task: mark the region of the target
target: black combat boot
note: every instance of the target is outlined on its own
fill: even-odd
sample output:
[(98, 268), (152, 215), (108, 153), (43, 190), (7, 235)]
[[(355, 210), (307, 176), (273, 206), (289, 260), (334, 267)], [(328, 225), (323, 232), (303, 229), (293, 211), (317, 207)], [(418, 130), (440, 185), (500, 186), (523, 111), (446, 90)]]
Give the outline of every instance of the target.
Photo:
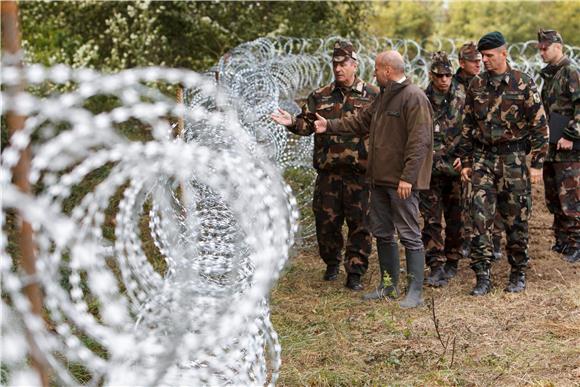
[(474, 296), (482, 296), (490, 292), (492, 287), (491, 278), (489, 269), (476, 274), (476, 284), (470, 294)]
[(430, 272), (428, 276), (426, 281), (429, 286), (436, 287), (440, 287), (444, 286), (448, 284), (448, 279), (443, 265), (437, 265), (430, 268)]
[(360, 274), (352, 273), (348, 273), (347, 279), (345, 284), (345, 288), (346, 287), (354, 291), (361, 291), (365, 288), (364, 287), (361, 282), (361, 276)]
[(458, 261), (456, 260), (447, 260), (447, 261), (444, 266), (445, 273), (448, 280), (456, 276), (458, 269)]
[(551, 247), (551, 250), (557, 253), (562, 254), (563, 252), (566, 248), (567, 247), (565, 243), (560, 240), (556, 240), (555, 244)]
[[(381, 276), (379, 285), (374, 291), (363, 296), (363, 300), (372, 300), (381, 299), (385, 297), (396, 299), (399, 295), (398, 287), (400, 268), (400, 263), (398, 250), (398, 246), (395, 242), (394, 244), (381, 242), (377, 241), (377, 251), (379, 260), (380, 272)], [(385, 284), (385, 278), (387, 274), (389, 282)]]
[(398, 304), (403, 308), (414, 308), (423, 305), (422, 290), (424, 278), (425, 254), (424, 250), (418, 250), (412, 251), (406, 250), (407, 276), (408, 284), (406, 297)]
[(521, 292), (525, 289), (526, 285), (525, 276), (525, 272), (521, 269), (516, 269), (510, 273), (509, 280), (508, 284), (504, 290), (504, 291), (512, 293), (516, 293)]
[(493, 235), (492, 239), (493, 243), (493, 248), (491, 261), (495, 262), (501, 260), (502, 256), (501, 241), (501, 234), (499, 235)]
[(580, 250), (579, 248), (575, 248), (571, 246), (567, 246), (562, 252), (563, 256), (563, 259), (567, 261), (567, 262), (574, 263), (580, 262)]
[(338, 265), (328, 265), (325, 272), (323, 279), (326, 281), (333, 281), (337, 280), (338, 274), (340, 270)]

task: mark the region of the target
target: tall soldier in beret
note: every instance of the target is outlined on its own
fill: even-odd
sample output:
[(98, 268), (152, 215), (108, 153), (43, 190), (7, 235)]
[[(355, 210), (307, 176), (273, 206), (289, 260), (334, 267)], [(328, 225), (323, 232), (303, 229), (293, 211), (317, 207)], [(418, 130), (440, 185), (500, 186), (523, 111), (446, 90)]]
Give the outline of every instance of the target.
[[(467, 90), (469, 84), (474, 77), (480, 74), (482, 54), (477, 50), (477, 46), (475, 42), (471, 41), (462, 45), (458, 54), (459, 64), (460, 68), (458, 69), (453, 78), (454, 82), (461, 84)], [(462, 198), (464, 205), (464, 215), (463, 219), (464, 233), (464, 249), (467, 256), (473, 230), (471, 216), (468, 210), (471, 205), (469, 197), (471, 196), (471, 183), (466, 181), (463, 185)], [(493, 243), (492, 260), (500, 260), (502, 255), (501, 248), (502, 230), (504, 229), (503, 222), (501, 215), (498, 210), (496, 213), (492, 238)]]
[[(344, 262), (347, 275), (346, 287), (356, 291), (362, 290), (361, 276), (366, 272), (373, 241), (365, 223), (369, 208), (369, 190), (365, 178), (368, 154), (368, 136), (341, 136), (315, 133), (314, 144), (313, 165), (317, 172), (313, 201), (317, 237), (320, 256), (326, 264), (324, 280), (332, 281), (337, 279), (342, 258), (343, 240), (342, 229), (345, 219), (348, 226), (348, 234)], [(333, 58), (333, 70), (335, 81), (311, 93), (299, 116), (293, 117), (288, 112), (281, 110), (271, 115), (274, 121), (285, 126), (292, 132), (305, 137), (314, 133), (314, 113), (329, 119), (352, 116), (371, 103), (379, 92), (378, 88), (359, 79), (356, 75), (359, 60), (352, 44), (346, 41), (339, 41), (334, 45)]]
[(550, 128), (550, 144), (543, 171), (545, 186), (545, 196), (548, 209), (554, 216), (553, 226), (555, 235), (555, 243), (552, 249), (557, 252), (562, 254), (564, 259), (570, 262), (578, 262), (580, 258), (580, 89), (579, 70), (563, 52), (563, 39), (557, 31), (540, 29), (538, 33), (538, 48), (543, 61), (548, 64), (541, 72), (544, 83), (542, 90), (542, 99), (544, 107), (549, 118)]
[[(461, 172), (463, 180), (472, 182), (473, 188), (472, 212), (474, 233), (471, 246), (472, 269), (476, 272), (477, 283), (470, 294), (477, 296), (486, 295), (492, 288), (490, 271), (492, 252), (491, 235), (496, 211), (500, 212), (505, 221), (507, 241), (506, 251), (511, 268), (506, 292), (521, 292), (526, 288), (525, 271), (528, 264), (528, 222), (531, 211), (531, 183), (541, 183), (543, 162), (547, 151), (547, 121), (534, 81), (527, 75), (510, 67), (507, 62), (506, 42), (501, 32), (492, 32), (483, 36), (478, 43), (478, 49), (481, 53), (486, 71), (472, 80), (467, 91), (463, 122), (462, 138), (460, 144), (460, 152), (463, 168)], [(526, 154), (531, 151), (531, 169), (526, 165)]]
[[(426, 252), (426, 263), (430, 268), (427, 284), (436, 287), (445, 286), (450, 278), (456, 275), (459, 260), (462, 256), (463, 244), (463, 214), (462, 191), (460, 175), (461, 165), (460, 159), (454, 156), (461, 136), (461, 123), (465, 98), (465, 90), (462, 84), (452, 81), (452, 65), (445, 52), (439, 51), (432, 55), (432, 61), (430, 71), (430, 82), (425, 92), (433, 108), (433, 137), (434, 141), (432, 174), (429, 190), (420, 192), (420, 208), (424, 221), (422, 237)], [(443, 238), (443, 218), (445, 218), (445, 238)]]

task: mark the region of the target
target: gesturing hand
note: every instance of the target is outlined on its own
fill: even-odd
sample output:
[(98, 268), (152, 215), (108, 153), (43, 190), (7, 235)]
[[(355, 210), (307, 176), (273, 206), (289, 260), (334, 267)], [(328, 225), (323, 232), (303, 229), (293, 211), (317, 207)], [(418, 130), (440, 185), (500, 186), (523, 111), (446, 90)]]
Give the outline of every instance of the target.
[(471, 181), (472, 168), (463, 168), (461, 171), (461, 179), (463, 182), (467, 182)]
[(326, 132), (327, 128), (327, 120), (319, 115), (320, 114), (316, 113), (316, 120), (314, 123), (315, 128), (315, 132), (320, 134)]
[(272, 113), (271, 116), (272, 120), (281, 125), (287, 126), (291, 126), (293, 124), (293, 120), (292, 115), (288, 112), (280, 108), (278, 108), (277, 112)]

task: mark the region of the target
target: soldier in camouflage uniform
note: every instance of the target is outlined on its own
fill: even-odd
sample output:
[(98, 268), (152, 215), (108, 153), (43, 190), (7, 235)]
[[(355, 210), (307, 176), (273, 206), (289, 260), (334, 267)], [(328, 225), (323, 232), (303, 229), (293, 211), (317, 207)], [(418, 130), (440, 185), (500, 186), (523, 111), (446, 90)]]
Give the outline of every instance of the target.
[[(461, 136), (461, 123), (465, 98), (465, 90), (462, 84), (452, 81), (452, 66), (445, 52), (438, 51), (432, 55), (430, 82), (425, 92), (433, 108), (433, 125), (434, 151), (430, 190), (420, 192), (420, 208), (424, 223), (422, 239), (426, 252), (426, 262), (430, 269), (430, 274), (427, 279), (427, 284), (436, 287), (444, 286), (456, 274), (459, 260), (462, 256), (463, 242), (463, 214), (462, 191), (460, 175), (461, 166), (460, 159), (454, 156)], [(445, 240), (442, 234), (443, 228), (442, 221), (445, 217)]]
[[(342, 227), (345, 219), (348, 226), (348, 234), (344, 262), (347, 275), (346, 287), (356, 291), (362, 290), (361, 276), (366, 272), (372, 245), (372, 240), (366, 224), (369, 208), (369, 191), (365, 176), (367, 161), (368, 136), (341, 136), (315, 133), (313, 162), (317, 175), (314, 191), (313, 205), (320, 256), (327, 265), (324, 280), (337, 280), (343, 245)], [(357, 63), (357, 55), (350, 42), (340, 41), (335, 44), (333, 54), (333, 69), (335, 81), (311, 93), (300, 114), (294, 118), (287, 112), (280, 110), (271, 116), (276, 122), (286, 126), (293, 133), (304, 136), (314, 134), (315, 112), (326, 118), (339, 118), (352, 116), (368, 105), (378, 95), (378, 88), (361, 80), (356, 77)]]
[[(453, 77), (453, 81), (462, 85), (467, 91), (469, 84), (474, 77), (480, 73), (482, 56), (477, 49), (477, 45), (472, 41), (466, 43), (460, 48), (458, 58), (460, 67)], [(462, 199), (465, 210), (463, 219), (464, 233), (464, 255), (468, 256), (472, 232), (472, 221), (470, 213), (467, 209), (470, 208), (471, 182), (464, 182), (462, 188)], [(502, 217), (500, 213), (496, 211), (496, 215), (492, 238), (493, 246), (492, 261), (500, 260), (502, 255), (501, 248), (502, 230), (504, 229)]]
[[(505, 40), (501, 32), (492, 32), (483, 36), (478, 43), (478, 49), (482, 54), (486, 71), (472, 80), (467, 91), (464, 113), (460, 153), (463, 166), (461, 174), (465, 181), (472, 180), (473, 190), (472, 212), (474, 233), (471, 245), (472, 266), (478, 281), (470, 294), (480, 296), (488, 293), (492, 288), (490, 272), (492, 249), (491, 235), (496, 211), (500, 211), (505, 222), (507, 241), (506, 249), (511, 271), (506, 292), (521, 292), (526, 288), (525, 272), (528, 262), (528, 222), (531, 211), (531, 183), (541, 183), (543, 164), (547, 149), (547, 121), (534, 81), (527, 75), (508, 66)], [(531, 169), (526, 165), (526, 154), (531, 151)]]
[[(546, 31), (540, 30), (538, 34), (538, 47), (543, 60), (549, 64), (540, 72), (544, 82), (542, 89), (542, 100), (554, 135), (550, 135), (550, 144), (543, 171), (545, 186), (545, 196), (548, 209), (555, 216), (553, 225), (555, 236), (555, 243), (552, 249), (563, 255), (564, 259), (570, 262), (580, 262), (580, 89), (579, 70), (563, 52), (563, 39), (557, 31), (550, 30)], [(559, 115), (563, 117), (562, 136), (557, 136), (553, 121)]]

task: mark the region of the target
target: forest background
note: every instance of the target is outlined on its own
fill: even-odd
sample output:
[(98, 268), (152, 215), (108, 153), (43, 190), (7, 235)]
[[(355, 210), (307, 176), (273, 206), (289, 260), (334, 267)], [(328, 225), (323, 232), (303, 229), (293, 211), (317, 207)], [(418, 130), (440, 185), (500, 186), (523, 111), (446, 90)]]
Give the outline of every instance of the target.
[(580, 46), (580, 1), (519, 1), (461, 2), (457, 1), (305, 2), (187, 2), (157, 1), (115, 2), (90, 0), (69, 2), (20, 2), (23, 42), (28, 61), (45, 64), (65, 63), (77, 67), (89, 67), (107, 71), (113, 71), (139, 66), (162, 65), (203, 71), (215, 64), (222, 55), (239, 44), (266, 36), (284, 36), (312, 38), (338, 35), (351, 38), (362, 38), (366, 36), (413, 39), (419, 41), (431, 38), (456, 38), (460, 40), (476, 40), (486, 32), (500, 30), (510, 42), (535, 40), (538, 28), (555, 28), (562, 34), (567, 44)]

